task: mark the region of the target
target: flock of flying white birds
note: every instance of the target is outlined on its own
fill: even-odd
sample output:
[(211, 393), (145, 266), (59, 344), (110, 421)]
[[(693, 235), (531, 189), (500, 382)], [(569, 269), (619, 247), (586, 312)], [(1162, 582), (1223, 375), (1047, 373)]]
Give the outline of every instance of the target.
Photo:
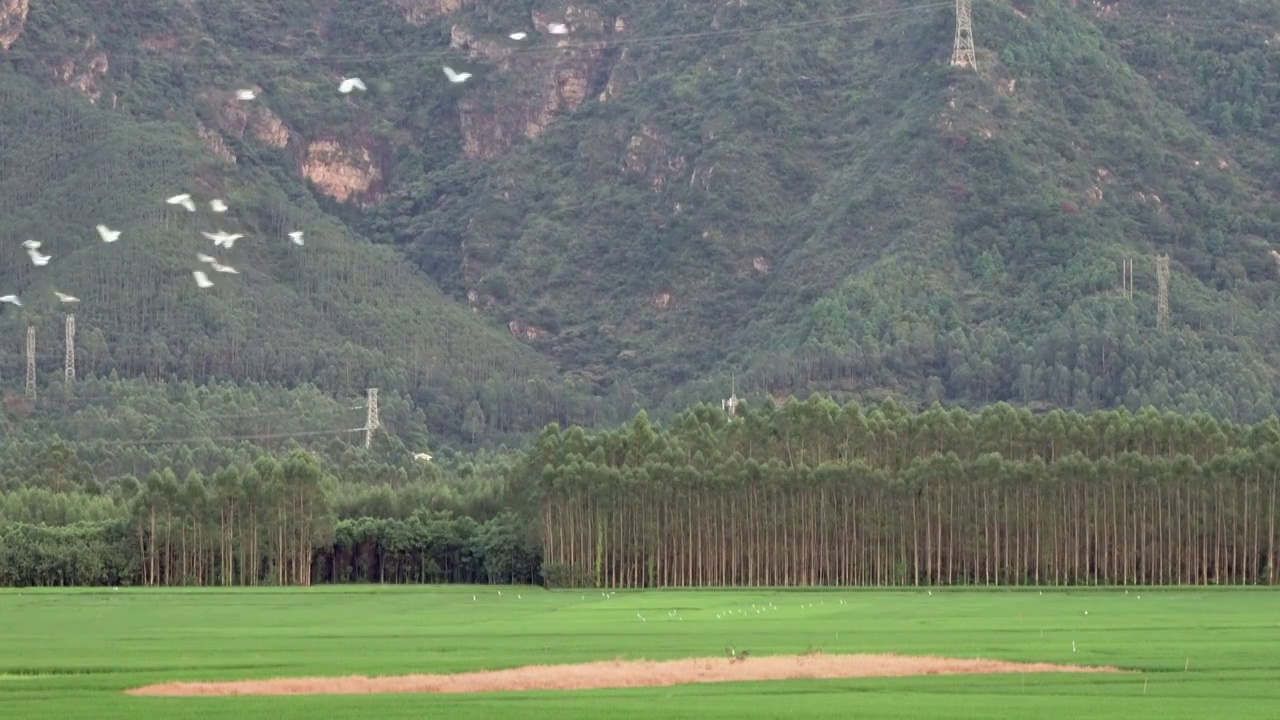
[[(244, 234), (219, 231), (213, 232), (201, 231), (202, 235), (213, 242), (215, 247), (232, 248), (236, 240), (243, 238)], [(38, 267), (48, 266), (52, 256), (40, 253), (41, 242), (29, 239), (23, 243), (33, 264)], [(233, 267), (219, 263), (216, 258), (204, 253), (197, 253), (197, 260), (215, 272), (238, 274), (238, 270)], [(339, 82), (338, 91), (344, 94), (368, 89), (359, 77), (345, 77)], [(196, 204), (189, 193), (182, 193), (166, 199), (167, 204), (179, 206), (191, 213), (196, 212)], [(121, 232), (99, 223), (96, 228), (103, 243), (113, 243), (119, 239)], [(464, 83), (473, 76), (468, 72), (458, 72), (445, 65), (443, 71), (450, 82), (456, 84)], [(191, 272), (198, 287), (202, 289), (215, 285), (204, 270), (196, 269)], [(239, 101), (253, 101), (258, 95), (253, 89), (240, 89), (234, 94)], [(229, 208), (222, 199), (215, 198), (208, 202), (213, 213), (225, 213)], [(569, 32), (564, 23), (548, 23), (547, 32), (554, 35), (563, 35)], [(22, 302), (16, 294), (0, 296), (0, 302), (22, 307)], [(55, 294), (62, 303), (78, 303), (80, 298), (54, 290)], [(304, 245), (303, 231), (291, 231), (289, 235), (291, 243), (300, 246)], [(521, 41), (528, 38), (527, 32), (515, 32), (508, 35), (511, 40)]]

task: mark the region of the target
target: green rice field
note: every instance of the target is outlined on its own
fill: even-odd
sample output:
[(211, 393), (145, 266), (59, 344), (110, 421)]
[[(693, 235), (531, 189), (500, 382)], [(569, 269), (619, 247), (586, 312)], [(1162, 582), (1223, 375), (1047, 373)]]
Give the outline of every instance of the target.
[[(607, 598), (598, 591), (549, 591), (526, 587), (343, 587), (301, 589), (169, 590), (0, 590), (0, 718), (471, 718), (480, 719), (779, 718), (1159, 718), (1280, 718), (1280, 593), (1258, 589), (1025, 589), (1005, 591), (947, 590), (787, 590), (621, 591)], [(640, 689), (518, 693), (185, 698), (128, 696), (125, 689), (166, 681), (447, 672), (595, 660), (723, 657), (729, 644), (754, 656), (808, 652), (922, 654), (1116, 666), (1136, 671), (1122, 674), (1025, 674), (703, 684)]]

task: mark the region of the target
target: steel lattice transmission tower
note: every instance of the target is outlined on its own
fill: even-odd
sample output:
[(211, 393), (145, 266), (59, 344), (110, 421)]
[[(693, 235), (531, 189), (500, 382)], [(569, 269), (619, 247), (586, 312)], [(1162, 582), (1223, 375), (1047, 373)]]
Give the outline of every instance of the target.
[(75, 351), (75, 341), (76, 327), (74, 314), (69, 314), (66, 316), (65, 339), (65, 362), (64, 366), (65, 378), (66, 383), (70, 384), (75, 382), (76, 378)]
[(370, 448), (374, 431), (380, 427), (380, 422), (378, 402), (378, 388), (367, 388), (367, 395), (365, 448)]
[(1157, 313), (1158, 328), (1162, 330), (1168, 327), (1170, 311), (1169, 306), (1168, 288), (1170, 273), (1168, 255), (1161, 255), (1156, 257), (1156, 267), (1158, 284)]
[(951, 66), (977, 68), (975, 49), (972, 30), (971, 9), (971, 0), (956, 0), (956, 30), (953, 54)]
[(736, 373), (734, 374), (732, 385), (731, 396), (727, 399), (722, 399), (722, 410), (726, 411), (731, 416), (736, 414), (736, 409), (738, 406), (740, 401), (736, 393)]
[(27, 329), (26, 346), (26, 394), (28, 399), (34, 401), (36, 398), (36, 378), (35, 349), (36, 335), (35, 326), (29, 324)]

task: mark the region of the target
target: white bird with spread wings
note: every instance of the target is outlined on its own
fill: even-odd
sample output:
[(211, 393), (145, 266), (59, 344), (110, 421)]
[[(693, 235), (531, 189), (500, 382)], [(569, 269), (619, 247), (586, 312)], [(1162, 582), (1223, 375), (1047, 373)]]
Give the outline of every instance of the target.
[(464, 82), (473, 76), (471, 73), (467, 72), (458, 73), (448, 66), (444, 66), (443, 70), (450, 82), (456, 84)]
[(196, 210), (195, 204), (192, 200), (190, 195), (186, 193), (182, 193), (171, 197), (166, 200), (166, 204), (179, 205), (188, 211), (194, 213)]

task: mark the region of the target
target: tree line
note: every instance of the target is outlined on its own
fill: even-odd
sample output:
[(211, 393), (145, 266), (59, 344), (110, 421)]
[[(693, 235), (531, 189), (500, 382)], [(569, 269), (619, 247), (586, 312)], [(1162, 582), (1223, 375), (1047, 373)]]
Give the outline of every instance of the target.
[(545, 561), (544, 576), (555, 583), (614, 587), (862, 585), (991, 585), (1274, 584), (1277, 580), (1277, 492), (1280, 488), (1280, 424), (1273, 419), (1254, 425), (1220, 423), (1206, 416), (1118, 412), (1033, 414), (1001, 404), (977, 413), (941, 409), (909, 414), (890, 401), (867, 409), (816, 399), (738, 408), (733, 416), (705, 405), (683, 414), (666, 430), (654, 427), (643, 414), (621, 430), (589, 434), (580, 428), (548, 428), (515, 471), (513, 487), (536, 514)]
[(1201, 415), (1127, 411), (1034, 413), (1000, 403), (977, 412), (938, 407), (915, 413), (890, 400), (865, 407), (814, 396), (804, 401), (741, 403), (732, 411), (697, 405), (660, 427), (641, 412), (629, 424), (605, 431), (549, 425), (531, 446), (513, 457), (480, 455), (409, 472), (354, 449), (332, 458), (305, 448), (240, 457), (213, 471), (152, 470), (140, 481), (110, 480), (101, 488), (71, 447), (59, 447), (28, 483), (0, 489), (0, 585), (300, 585), (355, 582), (539, 582), (559, 587), (1005, 585), (1275, 584), (1280, 578), (1276, 523), (1280, 515), (1280, 420), (1241, 425)]
[[(0, 494), (0, 585), (99, 585), (198, 586), (309, 585), (317, 583), (532, 582), (539, 569), (539, 554), (527, 532), (528, 524), (514, 513), (497, 511), (483, 499), (485, 479), (472, 475), (471, 498), (459, 498), (438, 485), (356, 486), (343, 482), (313, 454), (297, 449), (283, 458), (263, 455), (244, 467), (230, 466), (208, 477), (194, 470), (180, 481), (172, 471), (154, 471), (119, 504), (108, 497), (30, 488)], [(61, 510), (65, 525), (11, 518), (41, 504)]]

